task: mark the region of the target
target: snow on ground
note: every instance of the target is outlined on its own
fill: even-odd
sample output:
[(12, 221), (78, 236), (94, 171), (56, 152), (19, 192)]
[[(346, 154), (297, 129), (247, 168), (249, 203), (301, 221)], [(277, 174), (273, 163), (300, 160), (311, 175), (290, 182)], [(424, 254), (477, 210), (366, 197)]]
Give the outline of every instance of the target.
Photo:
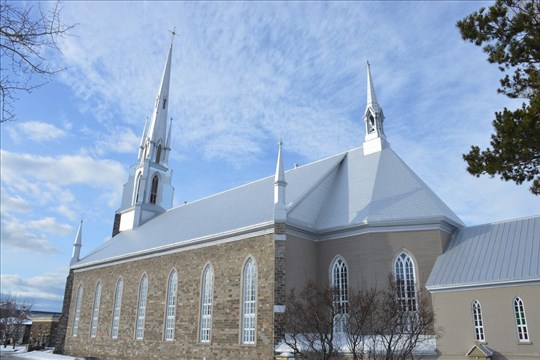
[(6, 349), (1, 345), (0, 354), (1, 359), (13, 359), (42, 360), (75, 360), (75, 357), (52, 354), (53, 350), (38, 351), (26, 352), (26, 346), (17, 346), (15, 350), (9, 345)]

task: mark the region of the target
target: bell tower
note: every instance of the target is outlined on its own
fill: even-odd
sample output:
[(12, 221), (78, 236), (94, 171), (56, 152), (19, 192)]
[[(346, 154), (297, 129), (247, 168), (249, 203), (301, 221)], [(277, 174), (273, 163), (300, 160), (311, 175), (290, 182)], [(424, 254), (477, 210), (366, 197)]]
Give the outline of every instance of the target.
[(168, 124), (169, 93), (172, 51), (173, 47), (171, 42), (165, 67), (158, 92), (155, 100), (152, 118), (146, 120), (141, 139), (138, 154), (138, 162), (130, 168), (128, 181), (123, 187), (123, 191), (121, 207), (116, 211), (112, 237), (122, 231), (133, 229), (141, 225), (172, 207), (174, 189), (171, 183), (172, 177), (172, 171), (168, 166), (168, 162), (170, 151), (172, 118)]

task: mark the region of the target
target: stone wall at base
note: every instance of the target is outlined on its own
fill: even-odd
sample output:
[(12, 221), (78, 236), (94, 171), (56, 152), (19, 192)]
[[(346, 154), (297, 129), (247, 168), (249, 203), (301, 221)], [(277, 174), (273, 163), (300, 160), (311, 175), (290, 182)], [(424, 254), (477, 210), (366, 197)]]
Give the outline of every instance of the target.
[(54, 354), (64, 354), (64, 348), (67, 331), (69, 314), (70, 310), (70, 302), (72, 297), (73, 283), (74, 272), (71, 269), (66, 279), (66, 282), (64, 296), (62, 311), (62, 315), (60, 317), (57, 329), (55, 347)]
[[(168, 358), (197, 359), (271, 359), (274, 355), (274, 261), (275, 251), (273, 233), (236, 241), (197, 248), (185, 251), (82, 271), (74, 272), (73, 288), (84, 287), (80, 318), (78, 337), (71, 336), (70, 328), (73, 322), (74, 305), (70, 310), (68, 331), (64, 353), (74, 356), (93, 356), (99, 359), (164, 359)], [(257, 271), (256, 342), (252, 345), (245, 345), (240, 342), (242, 287), (242, 272), (244, 264), (250, 256), (256, 261)], [(210, 343), (199, 342), (200, 294), (202, 273), (208, 262), (214, 267), (214, 284), (211, 339)], [(174, 268), (178, 273), (178, 287), (174, 341), (164, 341), (164, 323), (167, 285), (168, 276)], [(135, 340), (135, 328), (140, 280), (145, 272), (148, 277), (148, 292), (144, 340)], [(114, 295), (116, 284), (121, 275), (124, 282), (118, 339), (112, 339), (111, 335)], [(97, 334), (95, 338), (89, 337), (95, 286), (99, 280), (102, 284), (102, 289)], [(71, 304), (76, 304), (76, 291), (72, 293)]]

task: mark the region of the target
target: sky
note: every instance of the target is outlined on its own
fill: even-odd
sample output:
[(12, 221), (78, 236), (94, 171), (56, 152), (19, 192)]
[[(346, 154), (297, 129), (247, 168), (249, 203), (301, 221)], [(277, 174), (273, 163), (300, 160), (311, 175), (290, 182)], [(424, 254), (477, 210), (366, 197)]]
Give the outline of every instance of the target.
[(128, 179), (128, 168), (137, 161), (137, 152), (146, 117), (151, 114), (172, 36), (170, 30), (176, 28), (173, 50), (169, 113), (173, 117), (170, 167), (174, 170), (175, 206), (274, 174), (278, 139), (283, 139), (285, 169), (317, 160), (363, 145), (365, 133), (362, 117), (366, 104), (366, 61), (370, 62), (377, 99), (385, 114), (385, 132), (391, 147), (467, 225), (472, 225), (540, 214), (539, 199), (529, 193), (527, 184), (519, 186), (487, 177), (476, 178), (468, 174), (462, 156), (473, 145), (488, 147), (495, 110), (520, 106), (520, 102), (496, 93), (502, 75), (478, 46), (463, 41), (454, 23), (488, 3), (459, 1), (423, 2), (177, 2), (142, 1), (134, 2), (72, 2), (62, 3), (62, 22), (76, 25), (70, 36), (58, 41), (63, 55), (49, 54), (52, 64), (68, 69), (56, 75), (51, 82), (27, 95), (19, 93), (15, 108), (17, 120), (1, 124), (1, 291), (30, 299), (37, 310), (61, 311), (65, 281), (78, 226), (83, 219), (82, 257), (111, 236), (115, 209), (119, 209), (122, 186)]

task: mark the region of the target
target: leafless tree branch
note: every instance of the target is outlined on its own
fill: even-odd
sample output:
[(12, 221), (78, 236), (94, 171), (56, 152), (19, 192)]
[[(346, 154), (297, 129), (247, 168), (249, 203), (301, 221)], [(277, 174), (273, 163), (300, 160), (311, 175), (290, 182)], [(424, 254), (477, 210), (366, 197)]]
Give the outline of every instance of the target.
[(2, 59), (0, 66), (0, 99), (1, 105), (0, 122), (4, 122), (15, 118), (14, 103), (18, 99), (16, 94), (21, 91), (29, 93), (33, 90), (51, 81), (51, 76), (66, 69), (62, 67), (54, 67), (48, 60), (54, 53), (62, 54), (58, 44), (58, 40), (68, 35), (75, 25), (66, 25), (61, 20), (61, 2), (56, 2), (52, 8), (45, 10), (39, 4), (36, 8), (33, 3), (28, 3), (22, 8), (5, 0), (0, 0), (0, 55)]

